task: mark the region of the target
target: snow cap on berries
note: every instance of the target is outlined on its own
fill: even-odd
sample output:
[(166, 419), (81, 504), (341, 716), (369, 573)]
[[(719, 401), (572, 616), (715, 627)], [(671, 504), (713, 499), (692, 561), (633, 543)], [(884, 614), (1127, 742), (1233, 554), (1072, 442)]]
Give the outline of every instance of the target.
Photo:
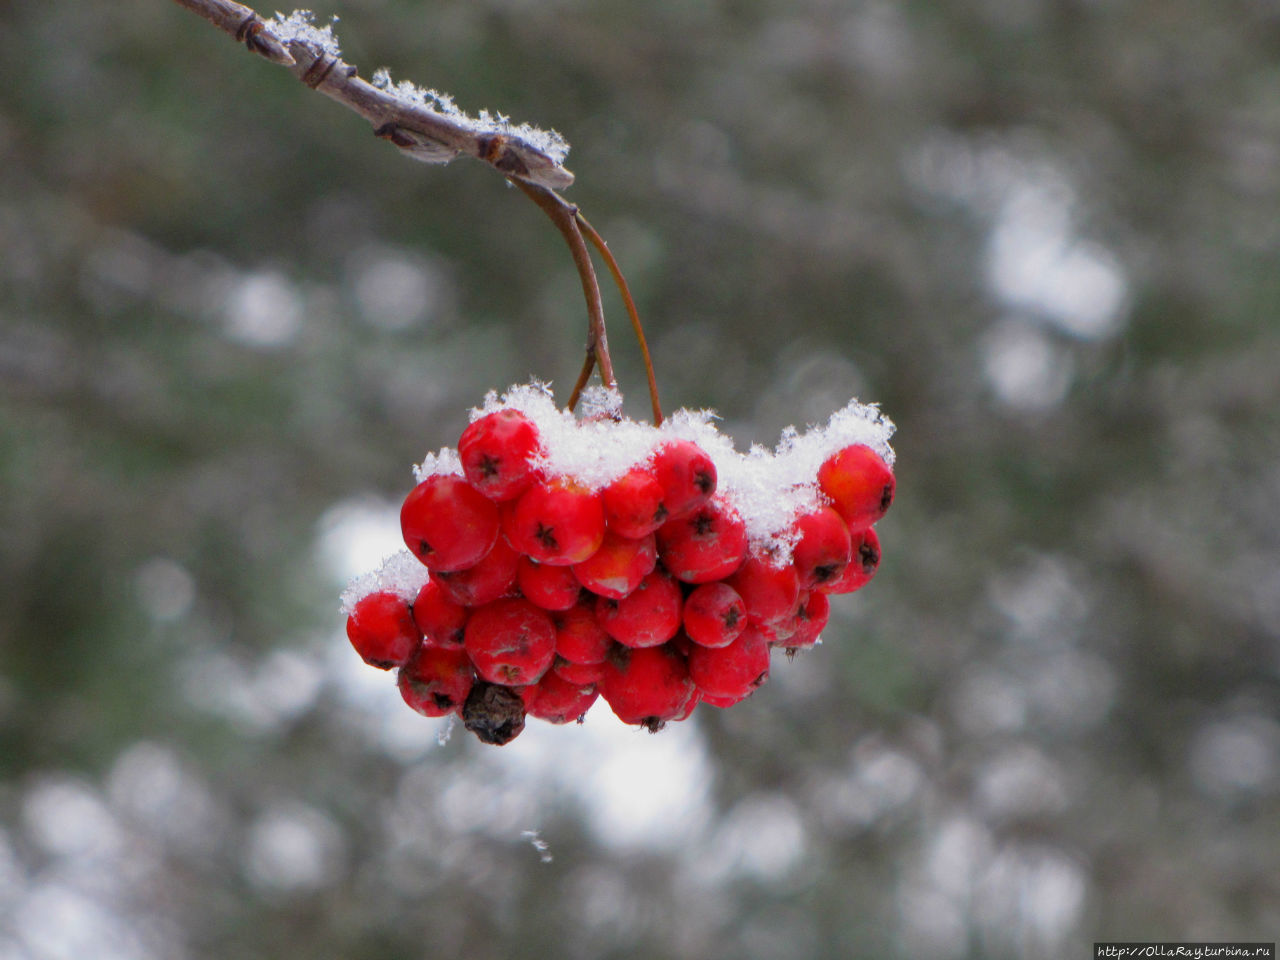
[(341, 611), (344, 616), (349, 616), (361, 598), (380, 591), (392, 593), (411, 603), (428, 579), (429, 571), (410, 551), (402, 550), (386, 558), (378, 568), (352, 579), (341, 595)]

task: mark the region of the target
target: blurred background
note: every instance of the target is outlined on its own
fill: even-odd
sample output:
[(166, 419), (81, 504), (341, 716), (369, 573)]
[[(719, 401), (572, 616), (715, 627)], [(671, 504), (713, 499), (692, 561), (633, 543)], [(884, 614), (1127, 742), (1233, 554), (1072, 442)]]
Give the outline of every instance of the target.
[[(729, 712), (709, 708), (655, 736), (620, 725), (600, 702), (581, 728), (532, 724), (512, 746), (491, 748), (403, 707), (391, 677), (363, 666), (345, 640), (336, 597), (347, 580), (399, 547), (395, 513), (423, 453), (454, 441), (483, 392), (540, 377), (566, 392), (579, 368), (586, 318), (568, 252), (541, 212), (479, 163), (426, 168), (402, 157), (358, 119), (167, 0), (8, 2), (0, 3), (0, 950), (3, 960), (246, 958), (1079, 958), (1098, 940), (1275, 940), (1280, 919), (1280, 7), (1274, 0), (648, 0), (349, 0), (316, 9), (366, 78), (376, 67), (565, 134), (577, 182), (569, 191), (617, 252), (645, 316), (667, 408), (714, 406), (744, 449), (858, 399), (879, 402), (897, 424), (899, 500), (880, 526), (885, 563), (868, 589), (838, 601), (823, 646), (775, 669), (762, 692)], [(613, 351), (632, 414), (647, 412), (641, 368), (617, 299), (609, 296)]]

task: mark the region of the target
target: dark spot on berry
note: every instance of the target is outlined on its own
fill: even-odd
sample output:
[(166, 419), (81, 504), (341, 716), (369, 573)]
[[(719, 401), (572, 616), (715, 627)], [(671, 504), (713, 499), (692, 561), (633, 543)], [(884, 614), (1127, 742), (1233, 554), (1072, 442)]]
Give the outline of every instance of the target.
[(894, 494), (894, 484), (885, 484), (883, 488), (880, 504), (880, 512), (887, 511), (893, 500)]
[(418, 552), (419, 556), (424, 557), (431, 555), (434, 551), (434, 549), (426, 539), (419, 539)]
[(715, 524), (714, 517), (709, 511), (701, 511), (693, 519), (695, 534), (702, 537), (712, 534)]
[(766, 670), (760, 673), (750, 684), (751, 689), (753, 690), (764, 684), (768, 678), (768, 671)]
[(369, 665), (378, 669), (389, 670), (398, 665), (397, 662), (393, 660), (365, 660)]
[(880, 561), (880, 552), (872, 543), (864, 542), (859, 548), (859, 560), (862, 565), (863, 572), (869, 575), (875, 571)]
[(535, 539), (546, 549), (554, 551), (558, 549), (558, 544), (555, 535), (554, 527), (548, 527), (539, 522), (534, 534)]
[(640, 725), (646, 729), (652, 734), (656, 734), (664, 728), (666, 724), (665, 721), (655, 716), (651, 716), (640, 721)]
[(477, 466), (484, 478), (492, 477), (498, 474), (501, 468), (501, 461), (497, 458), (487, 454), (483, 454)]
[(813, 573), (814, 578), (818, 583), (823, 583), (836, 577), (841, 571), (841, 564), (825, 564), (814, 568)]
[(710, 495), (715, 490), (716, 482), (715, 476), (709, 471), (697, 471), (694, 478), (694, 483), (701, 493), (705, 495)]
[(723, 621), (727, 629), (733, 629), (738, 623), (741, 616), (741, 612), (737, 606), (731, 606), (724, 615)]
[(464, 728), (473, 733), (485, 744), (502, 745), (508, 743), (521, 733), (525, 725), (525, 712), (523, 702), (518, 694), (510, 688), (479, 680), (473, 687), (462, 709)]
[(454, 707), (455, 703), (452, 697), (443, 693), (434, 693), (432, 698), (436, 707), (442, 710), (448, 710)]
[(653, 521), (659, 523), (665, 521), (668, 516), (668, 511), (664, 503), (660, 503), (654, 513), (653, 517)]

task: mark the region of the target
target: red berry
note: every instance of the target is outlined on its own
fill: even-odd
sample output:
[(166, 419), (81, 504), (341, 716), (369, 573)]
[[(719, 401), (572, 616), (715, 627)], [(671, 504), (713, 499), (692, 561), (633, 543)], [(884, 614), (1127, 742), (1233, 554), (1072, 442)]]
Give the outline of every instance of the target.
[(895, 493), (896, 481), (890, 468), (874, 450), (864, 445), (854, 445), (846, 448), (828, 458), (818, 470), (817, 479), (820, 487), (846, 522), (852, 534), (869, 527), (883, 516), (892, 502)]
[(554, 614), (552, 618), (556, 631), (556, 653), (566, 661), (581, 664), (597, 664), (603, 662), (613, 644), (612, 639), (598, 621), (594, 607), (590, 602), (580, 602), (568, 610)]
[(464, 630), (469, 611), (448, 596), (439, 583), (433, 578), (423, 585), (412, 605), (413, 619), (428, 643), (440, 646), (462, 646), (464, 638)]
[(629, 647), (653, 647), (664, 643), (678, 632), (681, 622), (682, 595), (678, 583), (663, 571), (654, 571), (631, 594), (618, 600), (601, 597), (596, 600), (596, 617), (600, 624), (611, 637)]
[(417, 712), (429, 717), (441, 717), (455, 712), (462, 707), (473, 685), (474, 673), (471, 661), (463, 649), (422, 645), (414, 656), (400, 669), (397, 679), (399, 690), (406, 703)]
[(555, 628), (548, 614), (521, 597), (496, 600), (472, 612), (465, 631), (465, 648), (480, 676), (491, 683), (516, 686), (535, 682), (550, 666), (555, 654)]
[(747, 555), (748, 541), (745, 525), (736, 510), (718, 497), (694, 508), (691, 512), (668, 521), (657, 532), (658, 552), (665, 566), (676, 578), (689, 583), (705, 583), (721, 579), (735, 572)]
[(722, 709), (736, 705), (747, 698), (754, 691), (750, 691), (742, 696), (722, 697), (715, 696), (698, 691), (698, 702), (707, 704)]
[(765, 624), (777, 623), (791, 617), (796, 611), (800, 591), (798, 577), (794, 566), (775, 567), (760, 557), (752, 556), (747, 559), (735, 574), (726, 581), (742, 597), (748, 616), (754, 621)]
[(661, 485), (650, 471), (641, 467), (632, 469), (602, 490), (602, 497), (607, 527), (623, 537), (640, 538), (657, 530), (668, 519), (668, 511), (663, 501), (664, 493)]
[(687, 440), (672, 440), (661, 446), (653, 457), (652, 472), (663, 491), (663, 500), (670, 519), (683, 516), (711, 498), (715, 491), (717, 482), (717, 471), (711, 457), (694, 443)]
[(536, 605), (548, 611), (560, 611), (569, 609), (577, 602), (583, 588), (570, 567), (540, 564), (526, 556), (521, 556), (517, 570), (517, 585), (522, 595)]
[(739, 636), (748, 623), (744, 602), (733, 588), (722, 582), (701, 584), (686, 597), (683, 609), (683, 623), (685, 632), (695, 644), (710, 647), (726, 646)]
[(582, 586), (597, 595), (618, 599), (626, 596), (636, 589), (642, 580), (654, 570), (657, 560), (657, 554), (654, 535), (650, 534), (640, 539), (628, 539), (608, 530), (599, 549), (588, 558), (572, 567), (575, 577)]
[(665, 645), (642, 649), (619, 649), (617, 656), (607, 661), (604, 675), (600, 684), (600, 692), (618, 718), (625, 723), (643, 725), (654, 732), (666, 722), (681, 715), (695, 693), (684, 658)]
[(429, 477), (410, 492), (401, 509), (402, 532), (406, 545), (432, 571), (439, 572), (463, 570), (477, 563), (488, 553), (497, 538), (499, 521), (495, 504), (472, 488), (461, 476), (442, 474)]
[(508, 500), (522, 493), (536, 477), (536, 470), (532, 463), (542, 452), (538, 429), (522, 412), (507, 408), (485, 415), (471, 423), (461, 435), (458, 450), (466, 477), (472, 486), (489, 498), (496, 501)]
[(830, 605), (827, 595), (815, 591), (803, 595), (792, 630), (782, 643), (789, 650), (812, 647), (818, 640), (829, 619)]
[(514, 588), (520, 555), (500, 537), (486, 556), (473, 566), (463, 571), (437, 573), (435, 577), (446, 595), (457, 603), (469, 607), (477, 607), (507, 595)]
[(600, 495), (571, 479), (561, 478), (547, 483), (539, 483), (532, 486), (515, 501), (514, 508), (503, 515), (503, 531), (512, 547), (540, 563), (566, 566), (584, 561), (600, 547), (605, 531), (604, 514)]
[(569, 661), (558, 655), (550, 671), (557, 674), (563, 679), (571, 683), (579, 685), (597, 684), (603, 677), (605, 666), (604, 661), (589, 664), (575, 663)]
[(843, 574), (852, 557), (852, 541), (846, 525), (839, 513), (828, 507), (823, 507), (799, 518), (795, 525), (799, 538), (794, 550), (793, 560), (802, 589), (811, 589), (839, 579)]
[(823, 593), (834, 594), (850, 593), (862, 587), (876, 574), (881, 558), (880, 542), (875, 530), (870, 528), (853, 536), (853, 560), (840, 578), (815, 588)]
[(369, 594), (357, 601), (347, 620), (346, 629), (349, 640), (365, 662), (380, 669), (387, 669), (404, 664), (422, 643), (422, 635), (413, 619), (408, 602), (396, 594), (384, 591)]
[(582, 722), (586, 713), (596, 700), (598, 693), (594, 683), (579, 684), (568, 681), (561, 675), (552, 671), (546, 674), (532, 687), (526, 688), (529, 692), (525, 699), (528, 714), (553, 723), (561, 724), (573, 721)]
[(767, 680), (769, 669), (769, 644), (764, 634), (754, 627), (748, 627), (739, 637), (727, 646), (715, 648), (692, 646), (688, 658), (689, 675), (701, 694), (716, 697), (745, 697)]

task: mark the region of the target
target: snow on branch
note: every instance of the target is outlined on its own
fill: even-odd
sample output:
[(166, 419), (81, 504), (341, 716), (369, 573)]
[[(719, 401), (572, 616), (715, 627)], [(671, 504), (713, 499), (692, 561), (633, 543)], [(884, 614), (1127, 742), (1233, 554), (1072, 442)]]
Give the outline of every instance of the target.
[(316, 27), (312, 13), (304, 10), (266, 20), (250, 7), (231, 0), (174, 0), (178, 4), (198, 14), (267, 60), (288, 67), (302, 82), (360, 114), (371, 123), (377, 136), (388, 140), (412, 157), (427, 163), (447, 163), (458, 156), (470, 156), (489, 164), (505, 176), (556, 191), (572, 184), (574, 175), (562, 166), (569, 146), (559, 134), (526, 124), (513, 124), (507, 117), (483, 111), (475, 118), (458, 109), (450, 96), (403, 81), (394, 83), (385, 69), (377, 71), (370, 82), (358, 77), (357, 68), (343, 60), (331, 26)]

